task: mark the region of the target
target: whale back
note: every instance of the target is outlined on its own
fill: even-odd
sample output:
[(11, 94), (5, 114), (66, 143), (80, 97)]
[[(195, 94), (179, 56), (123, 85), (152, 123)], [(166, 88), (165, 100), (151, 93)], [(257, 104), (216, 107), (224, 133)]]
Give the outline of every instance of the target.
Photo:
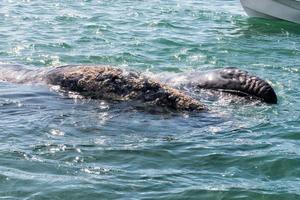
[(66, 66), (58, 67), (49, 71), (45, 77), (46, 81), (48, 84), (61, 86), (63, 89), (77, 92), (86, 97), (96, 99), (124, 101), (139, 101), (145, 103), (150, 106), (152, 105), (167, 108), (171, 110), (182, 111), (200, 111), (206, 108), (197, 100), (177, 90), (146, 77), (136, 72), (131, 72), (121, 69), (108, 66), (72, 66), (68, 65)]

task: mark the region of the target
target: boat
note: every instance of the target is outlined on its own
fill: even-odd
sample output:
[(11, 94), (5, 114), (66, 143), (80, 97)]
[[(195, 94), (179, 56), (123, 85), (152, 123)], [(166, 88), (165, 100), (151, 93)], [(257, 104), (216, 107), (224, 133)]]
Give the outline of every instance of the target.
[(300, 24), (300, 0), (240, 0), (243, 7), (246, 12), (249, 16), (254, 17), (274, 19), (280, 19)]

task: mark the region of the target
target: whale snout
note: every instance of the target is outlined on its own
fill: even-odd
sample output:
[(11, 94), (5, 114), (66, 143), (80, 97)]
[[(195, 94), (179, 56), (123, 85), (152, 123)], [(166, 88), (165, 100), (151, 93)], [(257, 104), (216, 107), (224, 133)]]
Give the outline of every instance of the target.
[(272, 104), (276, 104), (277, 102), (277, 96), (272, 86), (266, 81), (256, 76), (252, 75), (251, 75), (247, 72), (242, 70), (236, 69), (235, 71), (235, 75), (240, 82), (241, 83), (237, 82), (237, 84), (240, 84), (242, 88), (241, 90), (246, 93), (250, 95), (258, 98), (267, 103)]
[(264, 102), (271, 104), (277, 104), (278, 101), (277, 96), (274, 90), (269, 84), (265, 82), (263, 85), (263, 86), (258, 87), (256, 90), (258, 91), (256, 95), (257, 96), (260, 98), (261, 98), (265, 101)]

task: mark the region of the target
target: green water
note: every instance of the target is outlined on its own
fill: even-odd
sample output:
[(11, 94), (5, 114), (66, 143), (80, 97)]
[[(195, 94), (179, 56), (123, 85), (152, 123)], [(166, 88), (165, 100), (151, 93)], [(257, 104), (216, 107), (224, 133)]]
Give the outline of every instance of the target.
[(155, 115), (102, 101), (76, 100), (49, 90), (46, 86), (0, 83), (0, 199), (187, 199), (246, 199), (265, 200), (300, 199), (300, 100), (299, 96), (300, 72), (300, 26), (289, 22), (254, 19), (248, 19), (237, 0), (154, 0), (150, 1), (132, 0), (99, 1), (93, 0), (69, 1), (31, 0), (16, 1), (2, 0), (0, 4), (0, 64), (21, 64), (38, 68), (68, 64), (107, 64), (149, 73), (175, 73), (206, 70), (230, 66), (245, 69), (266, 79), (275, 88), (280, 102), (276, 105), (252, 103), (226, 97), (208, 98), (204, 96), (198, 97), (210, 108), (209, 112), (193, 115)]

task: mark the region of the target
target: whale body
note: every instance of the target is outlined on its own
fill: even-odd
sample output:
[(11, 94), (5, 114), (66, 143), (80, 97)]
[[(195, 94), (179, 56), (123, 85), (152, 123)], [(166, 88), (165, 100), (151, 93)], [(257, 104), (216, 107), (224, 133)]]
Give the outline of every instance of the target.
[(178, 81), (179, 76), (172, 77), (159, 81), (153, 78), (146, 76), (141, 73), (113, 67), (100, 65), (96, 66), (82, 65), (68, 65), (52, 68), (30, 69), (23, 66), (15, 65), (9, 66), (0, 66), (0, 80), (17, 83), (40, 83), (59, 86), (64, 90), (76, 92), (87, 98), (120, 101), (132, 101), (139, 102), (154, 107), (165, 108), (169, 110), (180, 111), (201, 111), (207, 108), (198, 100), (181, 91), (179, 86), (174, 83), (178, 83), (187, 87), (195, 88), (219, 90), (243, 96), (252, 96), (261, 100), (267, 103), (277, 103), (277, 96), (271, 85), (262, 79), (247, 72), (236, 68), (227, 68), (203, 72), (197, 72), (185, 77), (189, 77), (186, 80)]

